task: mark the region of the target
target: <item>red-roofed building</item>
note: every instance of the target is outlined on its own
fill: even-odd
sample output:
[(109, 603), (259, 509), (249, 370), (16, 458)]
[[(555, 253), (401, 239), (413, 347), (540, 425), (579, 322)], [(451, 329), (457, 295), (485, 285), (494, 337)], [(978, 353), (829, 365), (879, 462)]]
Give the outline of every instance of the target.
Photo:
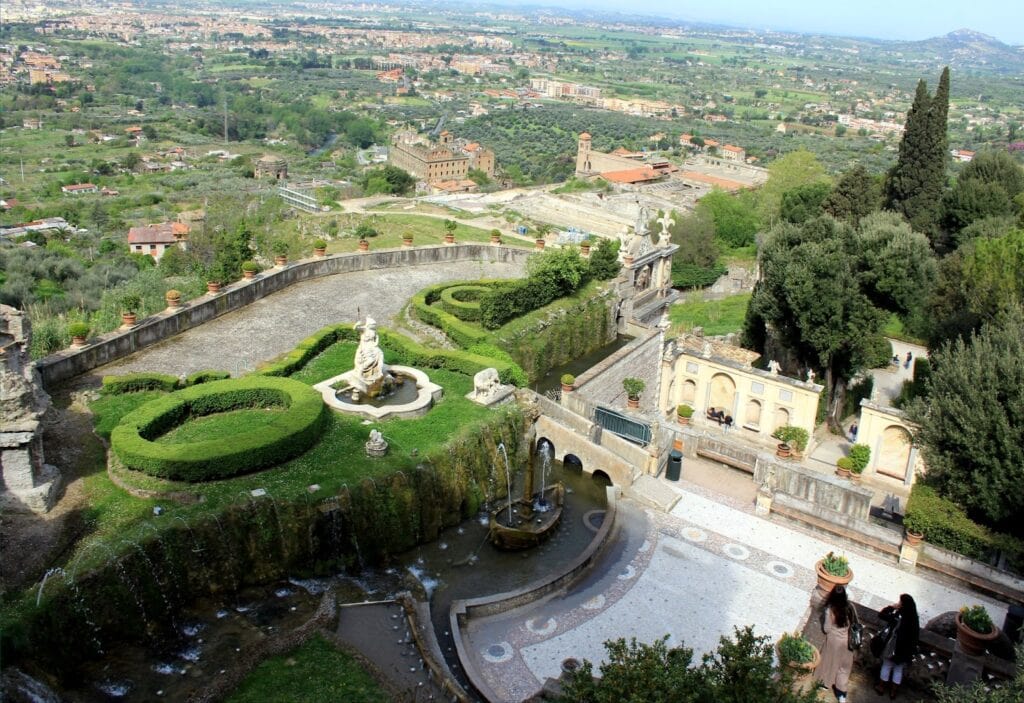
[(721, 149), (721, 156), (723, 159), (737, 162), (744, 162), (746, 157), (745, 149), (734, 145), (726, 144)]
[(637, 168), (613, 171), (607, 171), (600, 174), (602, 178), (612, 183), (623, 185), (633, 185), (647, 183), (659, 180), (665, 176), (664, 172), (652, 168), (647, 166)]
[(79, 195), (99, 192), (99, 188), (95, 184), (89, 183), (84, 183), (80, 184), (77, 184), (62, 186), (61, 190), (64, 195)]
[(130, 228), (128, 235), (129, 252), (134, 253), (148, 254), (158, 262), (169, 247), (178, 246), (184, 250), (187, 246), (187, 240), (190, 229), (189, 225), (179, 222), (166, 222)]

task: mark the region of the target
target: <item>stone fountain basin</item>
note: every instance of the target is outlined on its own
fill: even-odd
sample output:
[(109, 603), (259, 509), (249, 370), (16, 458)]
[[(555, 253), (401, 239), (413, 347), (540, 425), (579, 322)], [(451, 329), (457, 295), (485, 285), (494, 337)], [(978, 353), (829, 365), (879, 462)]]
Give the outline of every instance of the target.
[(416, 368), (396, 365), (388, 365), (387, 370), (392, 374), (405, 376), (414, 380), (417, 390), (417, 397), (412, 401), (401, 404), (386, 404), (380, 407), (370, 405), (344, 402), (337, 397), (336, 383), (347, 382), (354, 369), (338, 375), (314, 385), (314, 389), (321, 393), (324, 403), (332, 409), (351, 414), (356, 414), (376, 420), (383, 420), (395, 417), (406, 419), (420, 417), (426, 414), (435, 402), (439, 401), (443, 395), (443, 389), (431, 381), (426, 373)]

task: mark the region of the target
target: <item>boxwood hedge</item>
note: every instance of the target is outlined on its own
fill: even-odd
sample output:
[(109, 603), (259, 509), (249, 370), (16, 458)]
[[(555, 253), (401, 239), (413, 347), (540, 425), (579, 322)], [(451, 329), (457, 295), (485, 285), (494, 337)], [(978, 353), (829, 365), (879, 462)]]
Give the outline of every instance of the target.
[[(320, 394), (307, 385), (290, 379), (259, 376), (217, 381), (196, 385), (149, 402), (125, 416), (111, 434), (111, 449), (126, 466), (158, 477), (193, 482), (223, 478), (280, 464), (303, 453), (319, 440), (326, 411)], [(228, 441), (217, 439), (181, 444), (159, 444), (154, 441), (157, 437), (191, 418), (243, 408), (276, 406), (285, 408), (278, 419), (251, 432), (235, 434)]]
[(102, 392), (108, 394), (119, 394), (155, 390), (170, 392), (177, 389), (180, 382), (178, 377), (170, 375), (155, 373), (132, 373), (116, 376), (105, 376), (102, 380)]
[(187, 376), (185, 382), (186, 387), (214, 381), (227, 379), (231, 378), (231, 373), (226, 371), (210, 370), (201, 370)]
[(481, 319), (480, 297), (490, 291), (490, 287), (481, 285), (455, 285), (443, 289), (440, 293), (439, 304), (444, 311), (464, 321), (476, 322)]

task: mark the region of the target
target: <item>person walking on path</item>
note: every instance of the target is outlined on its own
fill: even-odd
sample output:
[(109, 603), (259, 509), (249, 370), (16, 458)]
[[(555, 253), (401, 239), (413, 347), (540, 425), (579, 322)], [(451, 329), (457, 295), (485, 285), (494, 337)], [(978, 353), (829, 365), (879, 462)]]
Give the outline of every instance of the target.
[(853, 665), (854, 653), (848, 646), (850, 625), (857, 620), (844, 585), (836, 585), (829, 595), (823, 615), (822, 629), (826, 636), (820, 663), (816, 670), (816, 676), (826, 687), (830, 687), (837, 699), (838, 703), (846, 703), (849, 679)]
[(906, 369), (910, 369), (913, 358), (912, 352), (908, 351), (905, 357), (904, 368)]
[(904, 673), (906, 665), (910, 662), (917, 648), (919, 637), (919, 619), (915, 601), (909, 594), (901, 594), (899, 602), (885, 607), (880, 613), (881, 619), (893, 626), (881, 654), (882, 662), (879, 679), (874, 687), (879, 696), (883, 694), (887, 684), (891, 700), (896, 698)]

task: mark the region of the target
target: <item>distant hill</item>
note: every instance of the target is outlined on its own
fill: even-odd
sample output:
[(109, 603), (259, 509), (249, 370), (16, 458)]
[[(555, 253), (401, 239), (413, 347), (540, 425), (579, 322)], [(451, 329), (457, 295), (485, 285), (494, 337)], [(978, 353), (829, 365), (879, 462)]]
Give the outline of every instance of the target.
[(983, 67), (1003, 72), (1016, 73), (1020, 72), (1024, 66), (1024, 47), (1010, 46), (989, 35), (966, 28), (954, 31), (940, 37), (936, 37), (918, 42), (910, 42), (915, 48), (931, 55), (954, 67)]

